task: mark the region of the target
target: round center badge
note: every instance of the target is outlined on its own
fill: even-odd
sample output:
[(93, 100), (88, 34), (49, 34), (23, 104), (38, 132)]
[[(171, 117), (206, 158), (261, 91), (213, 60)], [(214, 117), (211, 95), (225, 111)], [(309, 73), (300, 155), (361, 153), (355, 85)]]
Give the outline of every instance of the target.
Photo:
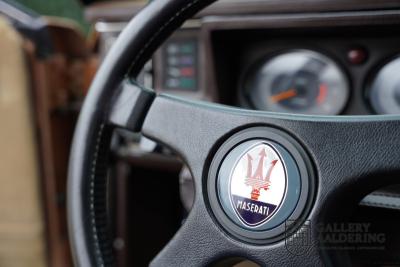
[(209, 206), (213, 215), (223, 229), (234, 236), (247, 242), (261, 244), (271, 243), (284, 237), (283, 233), (292, 231), (298, 224), (298, 220), (303, 220), (310, 206), (309, 201), (314, 191), (313, 172), (307, 154), (296, 140), (281, 130), (261, 126), (246, 129), (233, 135), (222, 144), (216, 152), (210, 165), (207, 183), (207, 198)]
[(285, 197), (286, 192), (287, 176), (284, 164), (276, 149), (272, 145), (263, 142), (252, 146), (240, 156), (232, 170), (229, 181), (229, 193), (231, 204), (236, 214), (242, 223), (249, 227), (255, 227), (264, 223), (276, 213)]
[(218, 172), (217, 181), (217, 195), (222, 208), (227, 217), (237, 225), (243, 228), (254, 231), (266, 231), (284, 223), (287, 218), (289, 218), (296, 206), (301, 192), (301, 185), (299, 169), (292, 155), (281, 145), (271, 140), (253, 139), (242, 143), (230, 150), (223, 160)]

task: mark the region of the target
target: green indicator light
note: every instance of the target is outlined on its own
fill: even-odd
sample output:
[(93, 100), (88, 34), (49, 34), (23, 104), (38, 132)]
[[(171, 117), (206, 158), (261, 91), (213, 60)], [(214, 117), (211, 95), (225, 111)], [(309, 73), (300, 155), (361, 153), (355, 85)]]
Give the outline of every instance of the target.
[(181, 53), (190, 54), (194, 52), (194, 45), (192, 44), (185, 44), (181, 46)]
[(180, 80), (180, 84), (182, 88), (194, 88), (195, 86), (195, 80), (191, 78), (181, 78)]

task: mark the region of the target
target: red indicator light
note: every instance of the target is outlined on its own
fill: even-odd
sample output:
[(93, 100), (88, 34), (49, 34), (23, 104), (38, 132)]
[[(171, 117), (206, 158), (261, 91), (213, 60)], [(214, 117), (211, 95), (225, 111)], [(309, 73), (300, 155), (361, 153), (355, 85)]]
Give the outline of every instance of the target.
[(365, 49), (359, 48), (355, 48), (357, 49), (350, 49), (347, 54), (348, 61), (352, 64), (357, 65), (364, 63), (367, 59), (367, 52)]
[(181, 68), (180, 73), (181, 71), (181, 76), (190, 77), (188, 76), (193, 76), (194, 74), (194, 69), (190, 67), (185, 67), (187, 68)]

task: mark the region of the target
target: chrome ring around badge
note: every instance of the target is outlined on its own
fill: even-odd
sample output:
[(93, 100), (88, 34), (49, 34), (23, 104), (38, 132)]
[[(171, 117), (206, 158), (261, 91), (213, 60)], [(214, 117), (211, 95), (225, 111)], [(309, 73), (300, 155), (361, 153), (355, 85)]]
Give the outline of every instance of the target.
[(256, 231), (263, 231), (271, 229), (281, 224), (288, 218), (295, 208), (299, 199), (301, 191), (301, 183), (300, 174), (296, 162), (287, 150), (279, 144), (273, 141), (265, 139), (253, 139), (240, 144), (230, 151), (223, 161), (219, 169), (217, 180), (217, 192), (219, 201), (225, 213), (235, 224), (246, 229)]

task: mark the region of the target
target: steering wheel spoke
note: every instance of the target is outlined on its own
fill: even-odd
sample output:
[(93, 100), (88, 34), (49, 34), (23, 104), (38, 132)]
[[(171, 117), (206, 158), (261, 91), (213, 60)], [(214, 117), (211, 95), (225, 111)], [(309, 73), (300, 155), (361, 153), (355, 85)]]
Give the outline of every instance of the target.
[(321, 266), (323, 263), (323, 259), (318, 248), (318, 241), (309, 224), (302, 227), (293, 235), (272, 245), (264, 246), (253, 246), (241, 243), (225, 233), (218, 227), (210, 216), (205, 206), (200, 201), (195, 203), (188, 218), (180, 229), (158, 255), (154, 258), (150, 264), (151, 267), (171, 266), (194, 266), (192, 267), (210, 266), (214, 263), (231, 257), (240, 260), (250, 260), (259, 263), (263, 266), (300, 266), (306, 263), (310, 266)]
[(224, 109), (217, 105), (209, 104), (187, 100), (168, 95), (161, 95), (156, 97), (148, 113), (144, 122), (142, 132), (145, 136), (168, 146), (179, 154), (192, 169), (196, 169), (202, 171), (203, 165), (211, 149), (218, 140), (233, 128), (236, 124), (231, 121), (225, 121)]
[[(310, 221), (303, 225), (294, 233), (287, 235), (285, 239), (271, 245), (267, 245), (263, 246), (244, 244), (223, 233), (215, 224), (207, 214), (203, 207), (203, 212), (194, 211), (176, 235), (153, 260), (150, 265), (151, 267), (166, 266), (211, 266), (211, 264), (225, 259), (234, 258), (241, 260), (250, 260), (258, 263), (262, 266), (323, 266), (324, 261), (326, 262), (325, 254), (321, 253), (319, 246), (318, 233), (315, 227), (312, 227)], [(341, 263), (346, 262), (347, 258), (333, 260), (337, 263)]]
[[(151, 267), (172, 266), (206, 266), (210, 264), (213, 259), (220, 257), (229, 246), (226, 239), (220, 231), (214, 227), (209, 227), (213, 224), (203, 205), (195, 204), (192, 209), (190, 214), (180, 229), (164, 248), (153, 260), (150, 265)], [(213, 239), (213, 243), (209, 241)]]
[(400, 116), (369, 116), (347, 117), (341, 117), (311, 118), (287, 125), (287, 129), (293, 132), (303, 143), (307, 147), (311, 154), (318, 172), (318, 180), (321, 199), (335, 195), (338, 204), (353, 200), (357, 201), (371, 191), (385, 185), (398, 182), (396, 176), (400, 170)]
[(114, 94), (111, 101), (111, 105), (109, 117), (109, 123), (115, 127), (119, 127), (127, 129), (136, 132), (140, 131), (143, 121), (150, 106), (155, 96), (155, 92), (147, 89), (136, 84), (126, 79), (117, 89)]

